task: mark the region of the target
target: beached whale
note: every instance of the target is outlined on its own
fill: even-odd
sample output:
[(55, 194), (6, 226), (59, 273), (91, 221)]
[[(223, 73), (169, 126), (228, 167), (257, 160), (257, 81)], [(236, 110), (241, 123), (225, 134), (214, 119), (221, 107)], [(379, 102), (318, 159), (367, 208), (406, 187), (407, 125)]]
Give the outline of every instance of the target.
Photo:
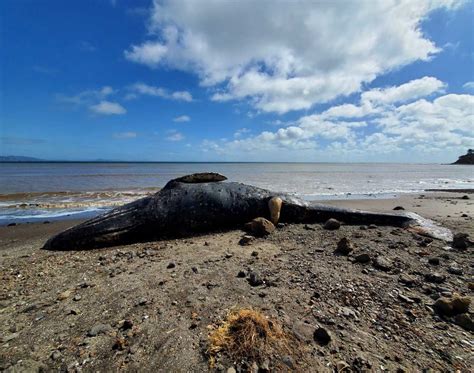
[(150, 241), (168, 238), (183, 237), (213, 231), (239, 228), (252, 219), (258, 217), (266, 217), (274, 222), (295, 223), (311, 223), (324, 222), (330, 218), (334, 218), (346, 224), (357, 225), (377, 224), (416, 229), (420, 232), (430, 236), (448, 241), (452, 239), (451, 231), (436, 224), (413, 213), (376, 213), (310, 203), (290, 195), (276, 193), (256, 187), (235, 182), (223, 182), (226, 178), (222, 175), (211, 173), (203, 173), (184, 176), (170, 181), (165, 187), (155, 194), (114, 209), (109, 212), (66, 230), (49, 239), (43, 249), (58, 250), (79, 250)]

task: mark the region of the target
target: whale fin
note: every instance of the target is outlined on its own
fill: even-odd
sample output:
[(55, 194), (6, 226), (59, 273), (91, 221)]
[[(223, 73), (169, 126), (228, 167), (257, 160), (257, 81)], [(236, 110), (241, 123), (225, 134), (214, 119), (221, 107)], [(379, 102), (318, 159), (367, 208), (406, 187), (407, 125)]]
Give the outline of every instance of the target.
[(412, 219), (412, 222), (408, 225), (408, 230), (412, 231), (419, 234), (444, 241), (449, 242), (453, 241), (453, 235), (451, 231), (447, 228), (443, 227), (439, 225), (435, 222), (429, 219), (423, 217), (415, 213), (411, 212), (408, 212), (404, 214)]

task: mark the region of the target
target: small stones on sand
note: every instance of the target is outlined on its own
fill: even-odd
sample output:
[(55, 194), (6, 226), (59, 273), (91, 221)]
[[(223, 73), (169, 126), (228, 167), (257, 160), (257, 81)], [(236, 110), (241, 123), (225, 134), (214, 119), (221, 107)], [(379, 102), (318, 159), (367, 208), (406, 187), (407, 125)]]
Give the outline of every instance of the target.
[(336, 252), (342, 255), (346, 255), (350, 254), (353, 250), (354, 248), (352, 243), (348, 238), (344, 237), (338, 242)]
[(447, 277), (437, 272), (432, 272), (425, 274), (425, 276), (424, 277), (427, 282), (437, 283), (441, 283), (445, 281), (446, 278)]
[(262, 217), (259, 217), (254, 219), (250, 222), (245, 224), (245, 229), (249, 232), (257, 236), (265, 236), (271, 234), (275, 229), (275, 228), (274, 224), (270, 221)]
[(470, 246), (471, 242), (467, 233), (456, 233), (453, 238), (452, 247), (461, 250), (465, 250)]
[(364, 264), (370, 262), (371, 258), (369, 254), (367, 253), (362, 253), (360, 254), (359, 254), (354, 257), (354, 261), (357, 263), (362, 263)]
[(255, 239), (255, 237), (249, 235), (245, 235), (240, 239), (239, 244), (243, 246), (250, 245)]
[(327, 230), (336, 230), (340, 228), (341, 224), (338, 220), (331, 218), (324, 223), (323, 228)]
[(57, 296), (57, 300), (61, 301), (66, 299), (70, 297), (72, 294), (72, 290), (67, 290), (61, 293)]
[(457, 264), (453, 264), (449, 266), (447, 270), (450, 274), (458, 275), (462, 275), (463, 274), (463, 270)]
[(324, 328), (322, 327), (318, 327), (314, 332), (313, 337), (315, 341), (319, 344), (324, 346), (325, 345), (329, 344), (332, 338), (330, 332), (328, 331)]
[(374, 267), (383, 271), (390, 271), (392, 267), (392, 263), (389, 260), (382, 256), (378, 256), (378, 258), (377, 256), (373, 262), (374, 266)]
[(91, 328), (87, 334), (90, 337), (94, 337), (101, 334), (105, 334), (111, 331), (112, 331), (112, 327), (110, 325), (106, 324), (98, 324)]
[(249, 276), (248, 281), (251, 286), (259, 286), (263, 284), (263, 281), (260, 276), (257, 272), (252, 271), (252, 272), (249, 273)]

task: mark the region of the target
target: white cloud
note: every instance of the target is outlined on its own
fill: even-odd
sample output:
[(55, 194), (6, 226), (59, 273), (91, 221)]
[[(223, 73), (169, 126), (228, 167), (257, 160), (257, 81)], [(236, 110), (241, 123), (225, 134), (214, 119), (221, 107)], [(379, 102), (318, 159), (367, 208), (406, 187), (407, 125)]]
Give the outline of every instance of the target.
[(332, 107), (322, 113), (303, 116), (288, 126), (274, 131), (265, 131), (242, 139), (240, 134), (232, 141), (203, 141), (202, 146), (203, 151), (212, 152), (235, 159), (245, 159), (250, 154), (261, 160), (268, 155), (282, 159), (281, 154), (290, 157), (333, 155), (332, 159), (346, 155), (345, 160), (376, 155), (398, 154), (399, 160), (417, 161), (417, 155), (428, 154), (463, 153), (465, 149), (474, 147), (474, 96), (463, 94), (446, 94), (429, 100), (427, 96), (443, 92), (445, 85), (437, 79), (421, 78), (399, 86), (380, 89), (374, 89), (361, 93), (361, 105), (347, 104)]
[(233, 136), (235, 137), (233, 138), (239, 138), (243, 135), (251, 132), (251, 130), (247, 128), (241, 128), (239, 129), (235, 132)]
[(121, 132), (119, 133), (114, 133), (113, 136), (116, 139), (126, 139), (135, 138), (137, 137), (137, 133), (135, 132)]
[(72, 96), (69, 96), (61, 94), (57, 95), (56, 97), (59, 102), (70, 104), (78, 105), (82, 105), (89, 104), (94, 101), (102, 100), (118, 92), (109, 86), (103, 86), (102, 88), (95, 90), (86, 90)]
[(463, 86), (466, 90), (470, 90), (474, 91), (474, 81), (468, 81), (470, 82), (466, 82)]
[(126, 109), (118, 103), (104, 100), (105, 101), (100, 101), (98, 104), (92, 105), (89, 108), (91, 111), (97, 114), (108, 115), (122, 115), (126, 113)]
[(138, 94), (158, 97), (180, 101), (190, 102), (193, 101), (192, 95), (186, 91), (181, 91), (169, 92), (166, 88), (152, 86), (144, 83), (139, 82), (132, 85), (129, 89), (133, 92), (130, 94), (135, 96), (128, 96), (127, 94), (127, 99), (131, 99), (136, 98)]
[[(211, 99), (218, 101), (249, 99), (256, 109), (269, 112), (283, 113), (293, 110), (310, 108), (313, 104), (328, 102), (339, 96), (358, 92), (363, 84), (373, 81), (377, 76), (418, 60), (426, 61), (441, 50), (423, 34), (419, 24), (435, 9), (455, 9), (464, 1), (448, 0), (427, 1), (395, 0), (360, 2), (319, 2), (310, 0), (269, 2), (248, 0), (232, 1), (203, 0), (198, 3), (190, 1), (155, 0), (150, 16), (149, 25), (150, 39), (141, 44), (133, 45), (124, 53), (126, 58), (153, 68), (164, 66), (197, 73), (203, 85), (217, 88)], [(403, 92), (392, 96), (392, 92), (385, 92), (385, 97), (403, 101)]]
[(175, 130), (171, 130), (167, 132), (170, 134), (166, 137), (166, 140), (176, 142), (184, 140), (184, 138), (185, 138), (183, 134)]
[(192, 119), (188, 116), (186, 115), (183, 115), (173, 118), (173, 121), (178, 123), (187, 122), (188, 122)]

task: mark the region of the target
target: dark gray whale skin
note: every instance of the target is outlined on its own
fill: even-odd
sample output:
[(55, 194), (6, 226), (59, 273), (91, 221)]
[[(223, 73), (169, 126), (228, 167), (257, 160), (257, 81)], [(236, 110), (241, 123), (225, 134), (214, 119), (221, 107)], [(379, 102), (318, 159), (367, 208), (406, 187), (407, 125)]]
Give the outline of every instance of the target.
[(411, 217), (400, 214), (373, 213), (310, 203), (288, 195), (277, 194), (267, 190), (235, 182), (211, 182), (189, 183), (172, 180), (161, 190), (155, 194), (114, 209), (109, 212), (66, 230), (49, 239), (42, 248), (50, 250), (81, 250), (171, 238), (190, 236), (207, 232), (239, 228), (252, 219), (261, 216), (269, 218), (268, 201), (276, 195), (283, 200), (280, 216), (280, 222), (291, 223), (312, 223), (323, 222), (330, 218), (334, 218), (347, 224), (372, 224), (405, 227), (414, 221)]

